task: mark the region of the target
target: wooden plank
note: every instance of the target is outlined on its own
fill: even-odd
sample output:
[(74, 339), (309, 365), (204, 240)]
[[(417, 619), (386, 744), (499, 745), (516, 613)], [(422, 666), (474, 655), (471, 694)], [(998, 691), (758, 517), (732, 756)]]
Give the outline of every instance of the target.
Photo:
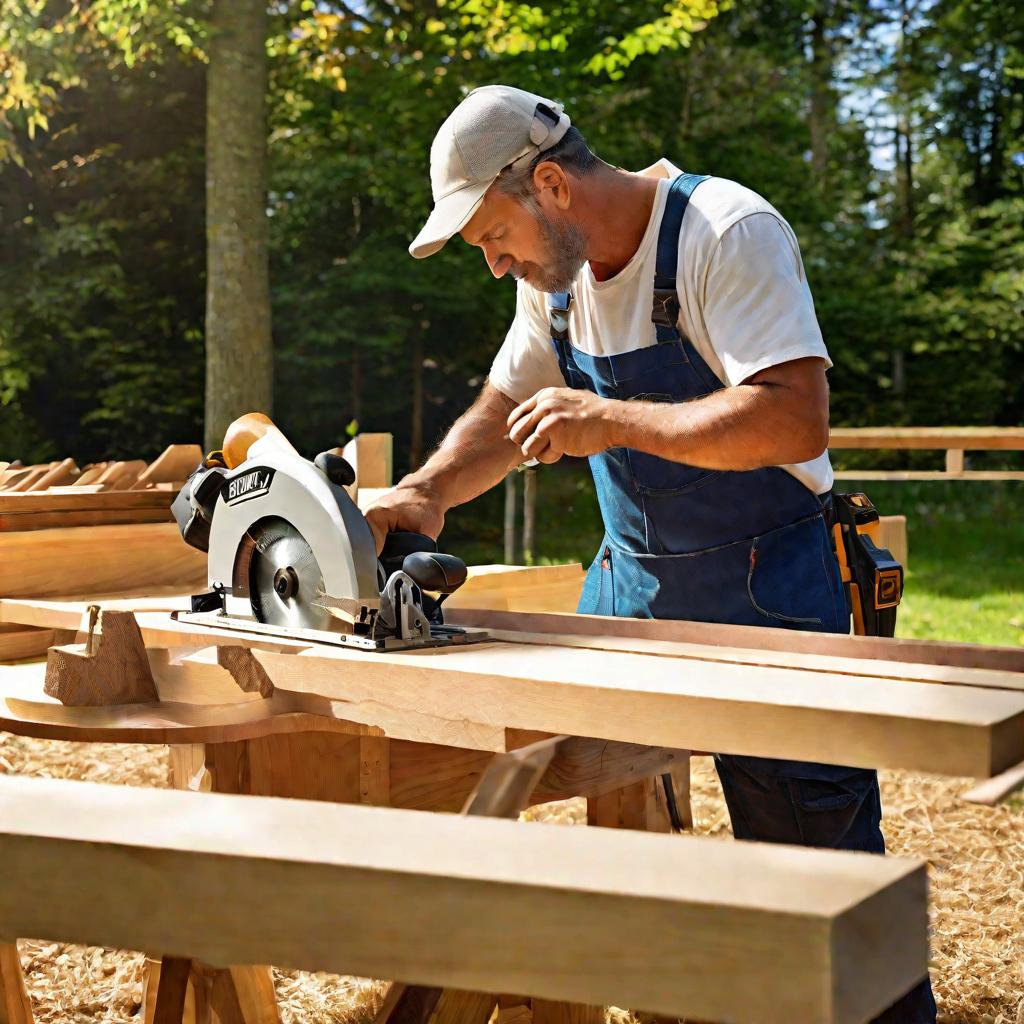
[(7, 490), (20, 493), (31, 490), (34, 484), (48, 474), (58, 463), (49, 463), (49, 464), (27, 467), (22, 473), (18, 474), (7, 483)]
[(885, 662), (785, 652), (779, 652), (644, 639), (522, 632), (491, 629), (488, 634), (494, 639), (509, 643), (542, 644), (596, 650), (629, 652), (696, 661), (772, 667), (810, 672), (823, 672), (872, 678), (947, 684), (1024, 692), (1024, 674), (990, 670), (907, 663)]
[(152, 490), (140, 492), (124, 491), (109, 491), (90, 493), (89, 488), (70, 488), (62, 493), (43, 493), (13, 494), (5, 492), (0, 495), (0, 514), (40, 512), (112, 510), (135, 509), (168, 509), (175, 496), (169, 492)]
[(829, 448), (856, 449), (954, 449), (977, 450), (1024, 450), (1024, 426), (1012, 427), (867, 427), (860, 428), (836, 427), (830, 431)]
[(239, 693), (240, 700), (196, 702), (194, 689), (182, 686), (176, 694), (159, 671), (155, 673), (161, 694), (176, 697), (149, 704), (68, 707), (47, 696), (43, 689), (45, 665), (40, 663), (0, 667), (0, 729), (21, 735), (80, 742), (163, 743), (175, 745), (236, 742), (271, 735), (304, 732), (330, 732), (356, 736), (367, 727), (419, 744), (440, 744), (445, 751), (461, 747), (477, 756), (479, 751), (504, 752), (510, 749), (505, 729), (464, 720), (452, 721), (421, 713), (412, 714), (387, 708), (350, 708), (342, 702), (329, 703), (318, 697), (279, 690), (269, 700)]
[(670, 658), (552, 646), (495, 643), (432, 653), (378, 654), (369, 659), (359, 652), (323, 648), (285, 655), (256, 649), (255, 654), (274, 684), (344, 702), (349, 710), (362, 704), (428, 712), (438, 718), (466, 718), (480, 723), (559, 734), (591, 736), (656, 746), (987, 777), (1024, 758), (1024, 694), (1006, 691), (804, 672), (759, 666), (692, 662), (684, 673)]
[(0, 661), (14, 661), (42, 657), (52, 645), (66, 642), (67, 631), (32, 627), (16, 628), (0, 627)]
[[(147, 951), (188, 948), (196, 959), (217, 964), (273, 963), (288, 968), (382, 977), (474, 991), (511, 991), (594, 1005), (611, 1004), (682, 1016), (778, 1024), (862, 1021), (883, 1009), (924, 975), (927, 967), (926, 874), (920, 862), (836, 852), (615, 831), (524, 826), (514, 822), (372, 808), (0, 777), (0, 851), (6, 878), (0, 893), (0, 939), (19, 935)], [(154, 892), (154, 884), (169, 897), (149, 901), (144, 915), (124, 892)]]
[(640, 638), (769, 651), (826, 655), (875, 661), (980, 668), (1006, 672), (1024, 672), (1024, 647), (1000, 647), (968, 643), (816, 633), (769, 627), (741, 626), (680, 620), (660, 620), (557, 613), (508, 613), (492, 610), (454, 609), (447, 619), (454, 624), (490, 629), (598, 636)]
[(995, 805), (1019, 789), (1024, 786), (1024, 762), (1020, 762), (1002, 773), (977, 785), (964, 793), (963, 799), (968, 802), (989, 805)]
[(575, 612), (583, 585), (584, 573), (579, 562), (564, 565), (544, 566), (484, 565), (471, 567), (466, 583), (446, 600), (445, 608), (471, 607), (513, 611), (552, 611)]
[(206, 555), (184, 543), (176, 525), (159, 523), (88, 527), (7, 533), (0, 535), (0, 593), (10, 596), (39, 597), (72, 593), (128, 591), (131, 587), (173, 585), (198, 588), (206, 583)]
[(837, 480), (883, 481), (897, 482), (918, 481), (968, 480), (981, 481), (1017, 481), (1024, 480), (1024, 471), (980, 471), (966, 470), (961, 473), (953, 474), (943, 471), (864, 470), (844, 470), (833, 473)]
[(69, 511), (9, 513), (0, 513), (0, 533), (61, 528), (124, 525), (142, 523), (173, 522), (173, 516), (168, 506), (167, 508), (82, 511)]
[(183, 482), (195, 470), (203, 458), (202, 448), (197, 444), (171, 444), (155, 460), (140, 473), (131, 486), (131, 490), (140, 490), (155, 484)]

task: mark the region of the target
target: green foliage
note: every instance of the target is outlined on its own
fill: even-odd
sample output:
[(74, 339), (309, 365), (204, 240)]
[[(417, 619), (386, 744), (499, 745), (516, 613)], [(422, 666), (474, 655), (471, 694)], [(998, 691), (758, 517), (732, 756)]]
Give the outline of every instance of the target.
[[(999, 0), (879, 0), (761, 0), (733, 5), (719, 0), (558, 0), (534, 4), (505, 0), (284, 0), (271, 6), (268, 113), (276, 418), (308, 451), (345, 441), (352, 425), (397, 433), (399, 468), (408, 463), (416, 382), (422, 385), (422, 434), (430, 445), (472, 398), (505, 334), (515, 298), (508, 281), (494, 282), (475, 252), (456, 242), (428, 261), (413, 261), (405, 251), (431, 206), (426, 164), (431, 137), (451, 108), (474, 86), (502, 80), (560, 98), (598, 153), (613, 164), (638, 169), (664, 155), (689, 169), (735, 178), (761, 192), (785, 214), (798, 234), (834, 368), (831, 377), (834, 423), (1017, 423), (1024, 409), (1024, 24)], [(0, 454), (33, 458), (143, 452), (200, 434), (203, 350), (203, 3), (196, 0), (8, 0), (0, 15)]]

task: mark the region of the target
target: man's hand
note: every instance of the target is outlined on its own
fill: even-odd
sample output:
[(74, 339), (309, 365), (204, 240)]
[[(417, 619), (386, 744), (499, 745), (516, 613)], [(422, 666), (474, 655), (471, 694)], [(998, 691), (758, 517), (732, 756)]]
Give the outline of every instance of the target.
[(588, 456), (617, 445), (623, 403), (598, 396), (589, 391), (566, 388), (545, 388), (515, 409), (508, 417), (509, 438), (519, 446), (525, 459), (535, 459), (544, 463), (554, 463), (564, 455)]
[(381, 551), (388, 532), (405, 531), (423, 534), (436, 540), (444, 527), (444, 508), (429, 487), (417, 484), (399, 484), (396, 488), (380, 498), (365, 514), (375, 539), (378, 555)]

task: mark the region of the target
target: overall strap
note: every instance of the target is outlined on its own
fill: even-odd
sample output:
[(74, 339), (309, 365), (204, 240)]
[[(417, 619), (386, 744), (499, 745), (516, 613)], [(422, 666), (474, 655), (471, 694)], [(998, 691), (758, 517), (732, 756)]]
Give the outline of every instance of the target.
[(679, 236), (684, 214), (693, 191), (708, 176), (683, 173), (673, 179), (670, 186), (658, 236), (653, 294), (652, 320), (656, 327), (657, 342), (669, 342), (679, 340), (677, 325), (680, 310), (680, 304), (676, 286), (678, 257)]
[(571, 293), (567, 292), (547, 294), (548, 302), (551, 340), (564, 379), (568, 380), (567, 361), (567, 347), (569, 343), (569, 312), (572, 300)]

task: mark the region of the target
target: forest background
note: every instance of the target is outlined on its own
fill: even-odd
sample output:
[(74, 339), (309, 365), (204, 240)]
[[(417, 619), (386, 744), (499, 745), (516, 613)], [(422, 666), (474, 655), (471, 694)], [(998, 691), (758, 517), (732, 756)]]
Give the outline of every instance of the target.
[[(831, 357), (832, 420), (835, 425), (1021, 424), (1024, 412), (1024, 10), (997, 0), (559, 0), (534, 6), (502, 0), (217, 0), (5, 0), (0, 6), (0, 456), (34, 462), (71, 455), (79, 461), (153, 456), (168, 443), (203, 439), (205, 361), (219, 342), (206, 316), (207, 211), (207, 115), (229, 125), (252, 97), (210, 92), (210, 11), (256, 11), (265, 66), (266, 224), (269, 260), (266, 353), (273, 366), (273, 418), (309, 454), (342, 442), (357, 429), (395, 433), (397, 470), (417, 465), (478, 390), (513, 315), (514, 287), (492, 279), (478, 253), (457, 243), (428, 261), (414, 261), (405, 250), (430, 208), (427, 152), (438, 125), (471, 87), (494, 82), (514, 84), (562, 100), (596, 152), (613, 164), (636, 170), (664, 156), (688, 170), (734, 178), (766, 196), (795, 227)], [(540, 491), (558, 499), (540, 532), (549, 554), (585, 559), (598, 527), (584, 474), (569, 466)], [(1004, 522), (1020, 492), (985, 489), (968, 500)], [(258, 358), (227, 352), (229, 374), (241, 381), (255, 374)], [(996, 570), (1020, 569), (1020, 532), (1009, 534)], [(478, 519), (486, 542), (500, 531), (499, 494)], [(575, 498), (584, 521), (556, 523)], [(263, 297), (237, 297), (259, 313)]]

